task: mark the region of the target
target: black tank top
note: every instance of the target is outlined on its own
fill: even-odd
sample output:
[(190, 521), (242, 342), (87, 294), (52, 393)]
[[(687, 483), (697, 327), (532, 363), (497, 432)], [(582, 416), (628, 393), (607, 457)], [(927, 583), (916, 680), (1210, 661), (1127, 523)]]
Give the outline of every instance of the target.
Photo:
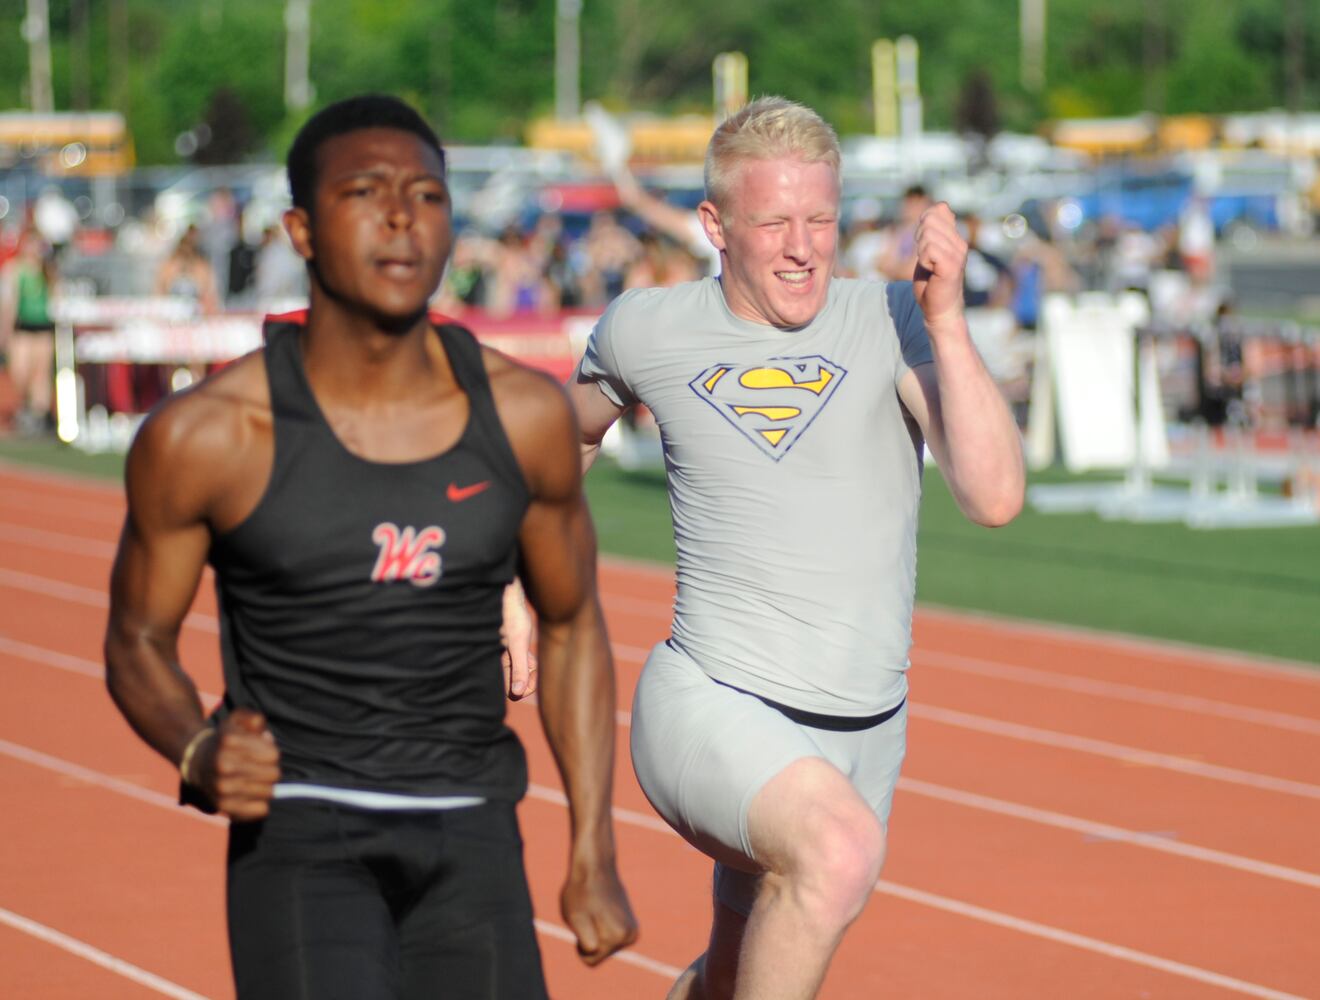
[(351, 454), (334, 435), (313, 395), (302, 364), (299, 325), (269, 324), (265, 352), (274, 422), (274, 464), (265, 494), (243, 524), (213, 540), (209, 558), (217, 574), (226, 693), (223, 711), (246, 705), (265, 713), (280, 749), (282, 781), (418, 795), (473, 795), (516, 801), (527, 787), (526, 759), (516, 736), (504, 723), (506, 706), (500, 657), (502, 590), (515, 574), (517, 533), (530, 495), (495, 409), (479, 346), (468, 331), (452, 325), (437, 328), (457, 381), (469, 400), (468, 423), (453, 448), (428, 460), (395, 464), (370, 462)]

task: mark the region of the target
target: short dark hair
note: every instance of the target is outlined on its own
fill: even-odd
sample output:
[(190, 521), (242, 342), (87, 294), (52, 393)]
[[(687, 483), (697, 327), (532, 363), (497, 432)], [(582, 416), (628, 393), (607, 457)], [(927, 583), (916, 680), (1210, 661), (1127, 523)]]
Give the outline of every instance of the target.
[(382, 94), (365, 94), (334, 103), (319, 111), (304, 124), (297, 134), (287, 156), (287, 169), (293, 206), (310, 211), (314, 200), (318, 169), (318, 151), (326, 141), (337, 136), (361, 130), (376, 128), (395, 129), (412, 133), (437, 153), (443, 171), (445, 163), (444, 151), (435, 132), (415, 109), (396, 97)]

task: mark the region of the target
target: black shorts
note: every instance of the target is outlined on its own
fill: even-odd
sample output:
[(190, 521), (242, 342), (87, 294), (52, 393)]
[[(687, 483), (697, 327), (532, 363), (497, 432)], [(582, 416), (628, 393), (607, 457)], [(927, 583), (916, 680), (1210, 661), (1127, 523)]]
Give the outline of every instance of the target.
[(369, 811), (311, 799), (286, 799), (273, 801), (270, 816), (260, 823), (235, 823), (231, 828), (228, 862), (228, 907), (230, 942), (239, 1000), (287, 1000), (291, 998), (362, 1000), (543, 1000), (547, 997), (533, 922), (514, 804), (502, 801), (452, 810), (404, 812)]

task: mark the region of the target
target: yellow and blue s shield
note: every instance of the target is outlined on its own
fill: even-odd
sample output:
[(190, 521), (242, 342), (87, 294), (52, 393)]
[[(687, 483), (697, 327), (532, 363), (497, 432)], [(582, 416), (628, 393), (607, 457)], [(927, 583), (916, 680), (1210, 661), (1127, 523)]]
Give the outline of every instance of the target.
[(777, 462), (788, 452), (829, 402), (846, 374), (846, 370), (821, 355), (793, 358), (773, 358), (756, 365), (715, 364), (709, 367), (689, 383), (693, 391), (709, 404), (765, 454)]

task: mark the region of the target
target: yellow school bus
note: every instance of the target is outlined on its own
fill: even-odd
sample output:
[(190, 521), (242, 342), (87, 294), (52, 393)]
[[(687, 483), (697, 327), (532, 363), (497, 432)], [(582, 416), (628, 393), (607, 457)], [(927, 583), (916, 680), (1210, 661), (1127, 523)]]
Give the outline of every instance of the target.
[(132, 169), (135, 159), (133, 145), (123, 115), (110, 111), (42, 113), (12, 111), (0, 113), (0, 168), (27, 166), (46, 176), (116, 176)]

